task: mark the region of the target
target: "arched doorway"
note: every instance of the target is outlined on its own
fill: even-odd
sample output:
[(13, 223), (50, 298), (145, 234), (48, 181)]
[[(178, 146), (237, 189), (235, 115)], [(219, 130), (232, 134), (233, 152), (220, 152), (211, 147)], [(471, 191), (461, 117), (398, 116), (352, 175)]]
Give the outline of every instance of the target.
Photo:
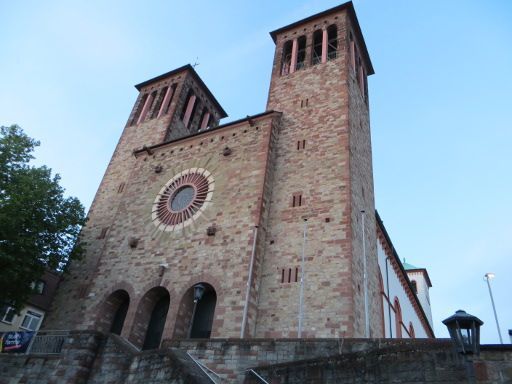
[(159, 348), (170, 303), (170, 297), (168, 291), (162, 287), (155, 287), (151, 289), (140, 299), (135, 316), (132, 331), (129, 340), (136, 345), (141, 346), (143, 350), (154, 349)]
[(217, 298), (215, 289), (208, 283), (202, 282), (189, 288), (184, 295), (181, 301), (174, 333), (174, 338), (210, 338), (212, 332), (212, 328)]
[(148, 325), (144, 342), (142, 349), (145, 350), (150, 349), (154, 349), (159, 347), (165, 324), (166, 318), (168, 312), (170, 299), (168, 294), (161, 296), (155, 304), (153, 309), (151, 315)]
[(118, 335), (122, 335), (121, 334), (126, 316), (129, 306), (130, 300), (128, 295), (126, 291), (122, 291), (122, 297), (120, 297), (120, 303), (114, 315), (110, 328), (110, 332)]
[(110, 294), (103, 304), (99, 307), (98, 316), (97, 329), (102, 332), (111, 332), (120, 335), (122, 331), (130, 302), (130, 297), (126, 290), (117, 290)]

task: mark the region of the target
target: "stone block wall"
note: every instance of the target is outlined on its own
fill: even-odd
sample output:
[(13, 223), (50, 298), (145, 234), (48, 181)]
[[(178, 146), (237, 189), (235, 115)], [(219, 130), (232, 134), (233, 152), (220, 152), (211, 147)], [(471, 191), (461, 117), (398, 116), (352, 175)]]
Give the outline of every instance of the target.
[(449, 383), (470, 382), (472, 376), (474, 382), (484, 384), (512, 382), (512, 345), (482, 346), (480, 355), (466, 359), (454, 352), (451, 341), (430, 339), (261, 339), (164, 340), (163, 349), (140, 352), (115, 335), (106, 336), (95, 332), (71, 332), (60, 355), (0, 355), (0, 384), (38, 383), (70, 383), (90, 384), (137, 383), (156, 384), (207, 383), (211, 382), (202, 370), (189, 356), (218, 374), (223, 383), (259, 383), (250, 368), (270, 383), (304, 384), (309, 383)]

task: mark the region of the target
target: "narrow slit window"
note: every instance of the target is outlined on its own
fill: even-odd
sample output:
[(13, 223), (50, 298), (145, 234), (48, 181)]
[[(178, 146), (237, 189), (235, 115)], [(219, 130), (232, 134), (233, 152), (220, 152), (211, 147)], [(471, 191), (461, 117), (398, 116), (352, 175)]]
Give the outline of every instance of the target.
[(142, 112), (142, 113), (139, 119), (139, 122), (144, 122), (148, 113), (151, 109), (157, 94), (157, 91), (153, 91), (149, 96), (149, 98), (146, 103), (147, 105), (144, 106)]
[(298, 282), (299, 269), (297, 266), (295, 269), (295, 282)]
[(283, 267), (281, 270), (281, 283), (284, 283), (285, 279), (285, 270)]
[(175, 84), (174, 83), (169, 91), (169, 93), (168, 100), (164, 100), (164, 103), (162, 107), (163, 114), (168, 114), (170, 109), (170, 106), (174, 96), (177, 85)]
[(353, 37), (352, 32), (349, 33), (350, 47), (350, 61), (352, 70), (355, 71), (355, 43)]
[(292, 48), (292, 44), (293, 44), (291, 40), (284, 42), (283, 48), (283, 52), (281, 70), (281, 75), (286, 75), (290, 73), (291, 62)]
[(148, 95), (149, 94), (144, 94), (141, 98), (137, 107), (137, 109), (131, 121), (130, 125), (135, 125), (137, 122), (140, 115), (141, 114), (147, 99)]
[(299, 207), (303, 205), (304, 205), (304, 198), (303, 198), (301, 193), (297, 193), (292, 195), (292, 207)]
[(200, 131), (203, 127), (203, 120), (204, 120), (206, 115), (208, 112), (207, 108), (205, 107), (204, 107), (201, 113), (199, 121), (199, 129)]
[(290, 268), (288, 268), (288, 283), (292, 283), (291, 282), (292, 269)]
[(106, 236), (108, 229), (108, 227), (103, 227), (98, 237), (98, 239), (104, 239)]
[(413, 292), (417, 295), (418, 293), (417, 287), (417, 283), (414, 279), (413, 281), (412, 279), (411, 284)]
[(168, 89), (167, 85), (166, 87), (162, 88), (159, 93), (150, 118), (152, 119), (157, 117), (158, 115), (163, 101)]
[(192, 90), (189, 90), (187, 97), (183, 106), (180, 118), (183, 122), (186, 128), (188, 128), (191, 120), (192, 120), (192, 115), (193, 111), (196, 106), (196, 97), (193, 92)]
[(187, 128), (192, 129), (193, 127), (193, 123), (196, 122), (196, 113), (198, 110), (199, 100), (196, 99), (191, 112), (190, 117)]
[(118, 189), (118, 193), (122, 193), (123, 192), (125, 187), (125, 183), (123, 182), (119, 185)]
[(312, 65), (315, 65), (321, 63), (322, 55), (322, 45), (323, 31), (321, 30), (316, 30), (313, 35), (312, 56)]
[(305, 63), (306, 57), (306, 36), (302, 36), (298, 38), (297, 43), (298, 46), (297, 53), (296, 70), (304, 69), (306, 66), (306, 61)]
[(332, 25), (327, 28), (328, 41), (327, 50), (327, 59), (330, 60), (337, 58), (338, 46), (337, 29), (336, 25)]

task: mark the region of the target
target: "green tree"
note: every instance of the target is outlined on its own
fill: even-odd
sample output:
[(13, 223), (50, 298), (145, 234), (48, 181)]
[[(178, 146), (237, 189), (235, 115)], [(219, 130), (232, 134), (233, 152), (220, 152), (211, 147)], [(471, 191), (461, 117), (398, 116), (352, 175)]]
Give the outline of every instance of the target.
[(8, 127), (0, 126), (0, 303), (9, 304), (18, 309), (24, 304), (32, 292), (31, 283), (41, 277), (46, 269), (61, 270), (70, 259), (79, 258), (83, 251), (80, 245), (75, 245), (81, 227), (85, 222), (84, 209), (79, 200), (73, 197), (63, 197), (64, 189), (59, 185), (60, 175), (51, 176), (51, 169), (44, 166), (38, 167), (32, 166), (28, 163), (33, 157), (32, 152), (39, 143), (26, 135), (18, 125)]

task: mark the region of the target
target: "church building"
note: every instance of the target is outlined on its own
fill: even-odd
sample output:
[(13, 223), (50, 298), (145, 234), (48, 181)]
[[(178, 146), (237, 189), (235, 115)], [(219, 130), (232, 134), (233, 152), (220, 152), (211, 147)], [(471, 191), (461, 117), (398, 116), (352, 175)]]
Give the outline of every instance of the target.
[(427, 271), (401, 262), (381, 219), (375, 210), (367, 77), (375, 73), (351, 1), (270, 32), (275, 51), (266, 111), (222, 124), (226, 112), (190, 64), (137, 84), (138, 96), (92, 203), (80, 240), (86, 243), (86, 257), (72, 263), (42, 327), (49, 329), (93, 330), (117, 334), (141, 350), (159, 348), (163, 340), (218, 338), (434, 338), (428, 291), (431, 285)]

